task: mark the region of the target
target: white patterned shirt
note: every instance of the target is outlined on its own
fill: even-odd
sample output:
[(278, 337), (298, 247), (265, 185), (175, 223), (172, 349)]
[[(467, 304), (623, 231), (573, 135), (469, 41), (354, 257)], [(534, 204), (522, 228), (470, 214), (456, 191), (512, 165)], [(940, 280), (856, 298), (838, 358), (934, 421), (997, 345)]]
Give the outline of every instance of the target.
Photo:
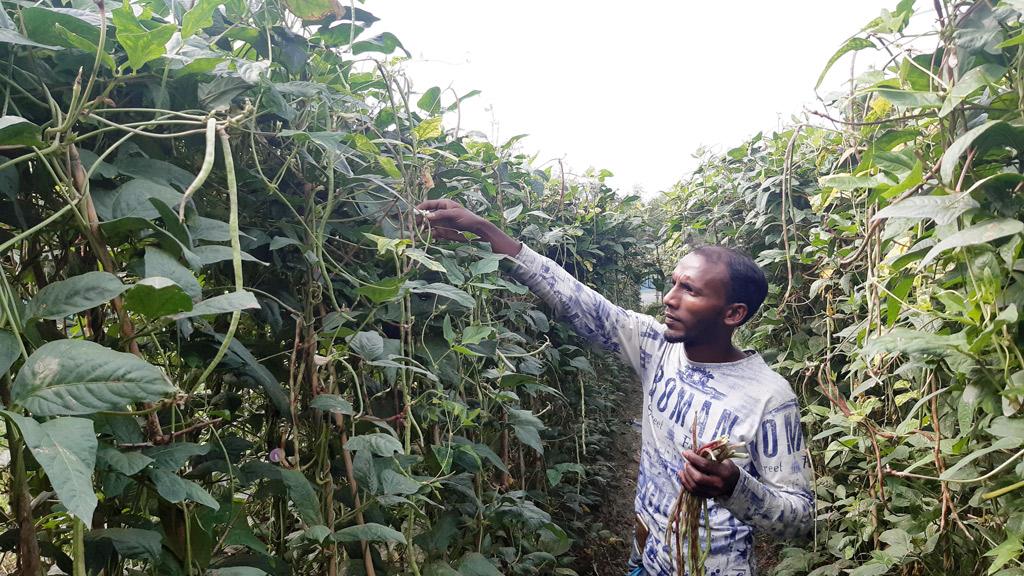
[[(744, 576), (756, 574), (752, 529), (759, 529), (778, 539), (806, 536), (813, 524), (814, 503), (797, 399), (788, 382), (768, 366), (758, 354), (751, 352), (742, 360), (725, 363), (701, 363), (688, 360), (682, 343), (668, 343), (662, 336), (665, 326), (654, 318), (618, 307), (579, 281), (553, 261), (524, 246), (515, 259), (514, 275), (547, 303), (582, 336), (605, 350), (616, 352), (637, 371), (643, 386), (642, 448), (634, 510), (650, 531), (641, 556), (644, 570), (649, 575), (674, 576), (674, 544), (664, 541), (669, 512), (682, 488), (676, 473), (686, 465), (681, 450), (694, 448), (690, 439), (695, 421), (700, 444), (727, 434), (731, 442), (746, 444), (749, 457), (735, 461), (741, 474), (731, 496), (708, 501), (711, 530), (711, 552), (706, 563), (707, 576)], [(702, 529), (701, 543), (708, 541)]]

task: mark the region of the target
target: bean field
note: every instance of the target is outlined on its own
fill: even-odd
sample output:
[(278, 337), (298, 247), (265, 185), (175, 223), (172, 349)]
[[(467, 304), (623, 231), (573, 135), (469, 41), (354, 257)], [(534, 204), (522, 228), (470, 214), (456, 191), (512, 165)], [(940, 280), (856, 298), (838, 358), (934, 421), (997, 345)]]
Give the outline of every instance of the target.
[(661, 305), (641, 302), (641, 285), (660, 285), (689, 248), (708, 242), (736, 247), (755, 257), (768, 276), (771, 293), (757, 318), (739, 332), (798, 392), (817, 501), (811, 540), (765, 543), (765, 574), (823, 576), (1024, 575), (1024, 345), (1019, 316), (1024, 303), (1024, 3), (1019, 0), (900, 1), (821, 57), (823, 76), (845, 74), (835, 63), (851, 53), (883, 53), (885, 65), (848, 79), (850, 89), (771, 132), (760, 133), (722, 153), (703, 152), (694, 173), (650, 200), (612, 189), (605, 169), (572, 176), (556, 165), (539, 166), (525, 139), (491, 142), (460, 130), (455, 119), (468, 94), (417, 84), (401, 70), (408, 53), (398, 36), (375, 30), (374, 2), (341, 4), (336, 0), (37, 0), (4, 0), (0, 14), (0, 396), (7, 463), (0, 470), (0, 571), (29, 575), (543, 575), (623, 574), (632, 530), (631, 423), (640, 393), (631, 369), (593, 350), (508, 272), (509, 263), (482, 242), (453, 243), (433, 238), (414, 207), (427, 199), (454, 198), (622, 306), (657, 315)]

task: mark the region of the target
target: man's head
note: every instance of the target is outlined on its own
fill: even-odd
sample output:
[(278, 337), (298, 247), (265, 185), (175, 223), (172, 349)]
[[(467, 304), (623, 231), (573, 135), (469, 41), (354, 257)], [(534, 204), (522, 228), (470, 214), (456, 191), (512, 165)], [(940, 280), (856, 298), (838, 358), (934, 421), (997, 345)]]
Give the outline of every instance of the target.
[(733, 332), (755, 314), (767, 296), (767, 283), (764, 273), (750, 258), (735, 250), (720, 246), (708, 245), (697, 248), (680, 260), (672, 274), (671, 287), (664, 297), (667, 330), (664, 335), (668, 342), (700, 343), (722, 339), (728, 343)]

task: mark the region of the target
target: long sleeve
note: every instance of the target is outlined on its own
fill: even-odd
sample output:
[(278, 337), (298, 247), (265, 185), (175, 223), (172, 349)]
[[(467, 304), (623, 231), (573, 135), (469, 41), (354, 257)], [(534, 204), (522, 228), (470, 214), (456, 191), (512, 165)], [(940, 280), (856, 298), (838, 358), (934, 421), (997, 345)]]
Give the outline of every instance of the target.
[(647, 366), (650, 355), (644, 348), (648, 345), (659, 340), (664, 327), (653, 318), (619, 307), (575, 278), (553, 261), (535, 252), (524, 244), (520, 252), (514, 259), (516, 265), (512, 271), (513, 275), (553, 308), (557, 316), (569, 322), (577, 333), (592, 343), (608, 351), (615, 352), (631, 364), (638, 374), (642, 375)]
[(810, 473), (803, 441), (798, 404), (795, 397), (773, 407), (769, 407), (762, 418), (756, 440), (749, 444), (750, 462), (748, 466), (740, 468), (740, 476), (731, 497), (718, 499), (736, 518), (774, 537), (783, 538), (798, 538), (806, 536), (813, 526), (814, 500), (809, 481)]

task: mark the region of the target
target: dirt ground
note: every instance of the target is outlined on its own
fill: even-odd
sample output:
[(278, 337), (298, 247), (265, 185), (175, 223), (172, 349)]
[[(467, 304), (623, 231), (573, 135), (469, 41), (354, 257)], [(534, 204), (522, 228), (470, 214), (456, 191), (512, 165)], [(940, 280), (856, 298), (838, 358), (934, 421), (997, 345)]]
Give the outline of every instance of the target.
[(612, 440), (607, 462), (611, 469), (610, 473), (604, 475), (608, 480), (603, 491), (600, 507), (591, 511), (595, 523), (600, 524), (585, 544), (578, 558), (576, 569), (581, 576), (623, 576), (629, 555), (634, 523), (634, 501), (639, 463), (641, 436), (639, 423), (642, 407), (642, 396), (638, 382), (621, 397), (619, 415), (610, 425), (609, 433)]

